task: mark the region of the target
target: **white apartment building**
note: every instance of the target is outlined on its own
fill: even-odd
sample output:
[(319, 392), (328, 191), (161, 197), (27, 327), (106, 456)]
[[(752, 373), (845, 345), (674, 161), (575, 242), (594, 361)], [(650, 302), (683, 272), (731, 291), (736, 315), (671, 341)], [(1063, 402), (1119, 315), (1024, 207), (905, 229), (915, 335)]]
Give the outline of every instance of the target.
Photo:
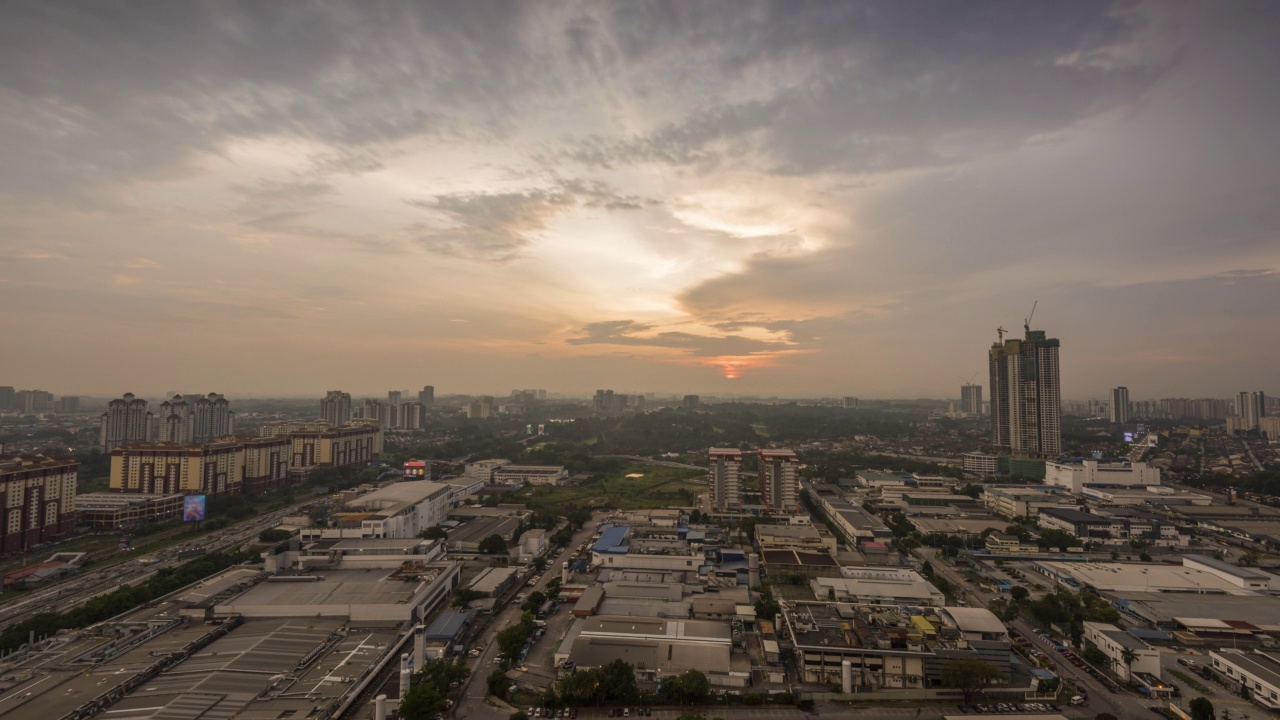
[(709, 448), (710, 465), (708, 479), (711, 508), (722, 511), (742, 508), (740, 474), (743, 454), (741, 450), (734, 448)]

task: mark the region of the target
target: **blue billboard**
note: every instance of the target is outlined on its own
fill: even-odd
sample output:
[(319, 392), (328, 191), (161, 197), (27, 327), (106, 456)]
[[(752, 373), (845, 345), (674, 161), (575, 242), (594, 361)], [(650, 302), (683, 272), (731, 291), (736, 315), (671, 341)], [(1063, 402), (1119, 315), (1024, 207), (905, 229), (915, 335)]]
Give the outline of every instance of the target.
[(206, 495), (189, 495), (184, 497), (183, 510), (183, 521), (202, 521), (205, 519), (206, 507)]

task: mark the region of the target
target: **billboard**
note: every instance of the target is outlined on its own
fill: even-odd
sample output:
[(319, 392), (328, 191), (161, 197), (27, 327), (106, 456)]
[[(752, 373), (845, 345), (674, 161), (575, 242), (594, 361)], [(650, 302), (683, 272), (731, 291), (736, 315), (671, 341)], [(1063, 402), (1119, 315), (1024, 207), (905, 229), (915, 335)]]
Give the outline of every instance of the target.
[(206, 506), (206, 495), (189, 495), (184, 497), (183, 510), (183, 521), (203, 521), (205, 518)]

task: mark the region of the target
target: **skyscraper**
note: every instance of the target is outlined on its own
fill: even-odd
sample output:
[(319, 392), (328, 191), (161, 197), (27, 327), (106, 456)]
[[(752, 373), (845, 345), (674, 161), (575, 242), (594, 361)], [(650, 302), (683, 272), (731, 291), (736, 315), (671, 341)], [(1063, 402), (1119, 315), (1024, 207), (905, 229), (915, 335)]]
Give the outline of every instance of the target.
[(1013, 339), (991, 345), (989, 357), (993, 446), (1011, 449), (1017, 455), (1037, 457), (1055, 457), (1061, 454), (1061, 404), (1059, 354), (1060, 340), (1047, 338), (1044, 331), (1033, 331), (1026, 325), (1024, 340)]
[(10, 410), (14, 409), (16, 390), (11, 386), (0, 386), (0, 411)]
[(1242, 418), (1246, 430), (1253, 430), (1258, 429), (1262, 417), (1266, 415), (1266, 401), (1264, 391), (1240, 391), (1236, 399), (1236, 415)]
[(418, 394), (418, 400), (425, 408), (429, 408), (433, 405), (434, 399), (434, 386), (427, 385)]
[(197, 443), (205, 443), (224, 436), (232, 434), (234, 430), (234, 413), (230, 409), (229, 402), (221, 394), (209, 393), (206, 397), (198, 399), (195, 403), (193, 414), (193, 441)]
[(788, 449), (759, 450), (758, 457), (758, 467), (759, 485), (764, 503), (770, 512), (782, 514), (795, 514), (798, 509), (798, 477), (799, 461), (795, 453)]
[(719, 510), (737, 509), (741, 507), (740, 473), (742, 461), (742, 451), (735, 448), (709, 448), (710, 465), (708, 477), (709, 489), (709, 503), (712, 508)]
[(966, 384), (961, 386), (961, 403), (960, 408), (961, 412), (971, 415), (981, 415), (983, 410), (982, 391), (982, 386), (974, 384)]
[(346, 425), (351, 417), (351, 394), (340, 391), (329, 391), (320, 402), (320, 417), (326, 421), (332, 427), (338, 427)]
[(1109, 417), (1111, 424), (1124, 424), (1129, 422), (1130, 410), (1129, 393), (1127, 387), (1122, 386), (1115, 388), (1110, 391)]
[(131, 393), (127, 393), (120, 399), (116, 399), (109, 402), (107, 411), (100, 417), (100, 448), (106, 452), (127, 442), (152, 440), (152, 415), (145, 400), (136, 397)]

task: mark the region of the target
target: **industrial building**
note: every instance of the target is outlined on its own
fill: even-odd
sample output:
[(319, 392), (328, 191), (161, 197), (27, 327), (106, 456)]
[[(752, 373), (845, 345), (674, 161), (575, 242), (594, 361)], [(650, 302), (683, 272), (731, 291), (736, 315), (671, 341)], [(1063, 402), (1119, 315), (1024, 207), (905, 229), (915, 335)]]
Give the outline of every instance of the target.
[(1079, 494), (1086, 486), (1159, 486), (1161, 482), (1160, 470), (1140, 462), (1131, 462), (1126, 459), (1097, 460), (1080, 458), (1068, 460), (1050, 461), (1045, 463), (1045, 484), (1063, 488), (1072, 493)]
[(638, 679), (652, 682), (693, 669), (702, 671), (714, 687), (745, 687), (750, 681), (750, 660), (743, 654), (733, 654), (732, 630), (727, 622), (600, 615), (577, 620), (554, 656), (558, 664), (567, 660), (584, 669), (600, 667), (620, 659), (634, 666)]
[[(1135, 636), (1109, 623), (1085, 621), (1083, 636), (1086, 642), (1096, 647), (1104, 653), (1110, 661), (1110, 669), (1125, 680), (1133, 679), (1134, 673), (1147, 673), (1157, 677), (1161, 676), (1161, 650), (1150, 646)], [(1132, 653), (1133, 658), (1132, 662), (1125, 662), (1125, 652)]]

